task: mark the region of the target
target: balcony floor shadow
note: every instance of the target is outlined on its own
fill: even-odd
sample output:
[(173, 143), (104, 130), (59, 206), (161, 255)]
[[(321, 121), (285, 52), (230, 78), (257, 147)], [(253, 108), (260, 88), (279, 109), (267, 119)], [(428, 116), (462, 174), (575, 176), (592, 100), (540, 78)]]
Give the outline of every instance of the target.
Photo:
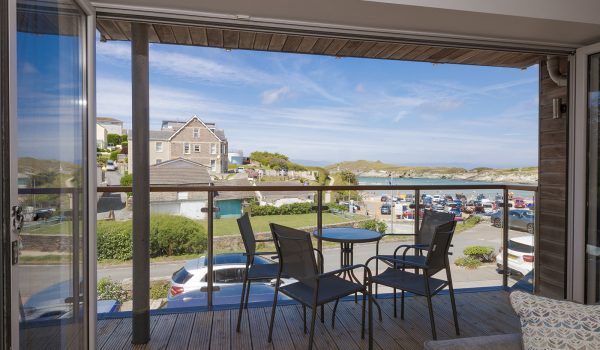
[[(267, 343), (268, 323), (271, 307), (250, 308), (244, 314), (241, 332), (236, 334), (237, 309), (226, 310), (154, 315), (151, 318), (151, 341), (146, 345), (131, 346), (131, 318), (99, 320), (98, 325), (97, 348), (109, 350), (126, 349), (306, 349), (309, 337), (303, 333), (302, 318), (302, 308), (298, 305), (278, 306), (272, 344)], [(482, 291), (478, 292), (463, 292), (457, 294), (457, 304), (461, 337), (468, 337), (520, 332), (520, 322), (510, 305), (507, 291)], [(423, 349), (423, 342), (431, 338), (426, 300), (422, 297), (407, 297), (406, 302), (405, 319), (393, 318), (393, 299), (380, 299), (383, 311), (383, 321), (379, 322), (374, 311), (374, 349)], [(325, 324), (317, 322), (315, 330), (315, 344), (317, 349), (337, 349), (344, 350), (369, 348), (367, 339), (360, 339), (360, 303), (356, 304), (352, 301), (340, 302), (336, 316), (335, 329), (331, 328), (332, 304), (325, 309)], [(448, 295), (440, 295), (433, 298), (438, 339), (455, 338), (451, 309)]]

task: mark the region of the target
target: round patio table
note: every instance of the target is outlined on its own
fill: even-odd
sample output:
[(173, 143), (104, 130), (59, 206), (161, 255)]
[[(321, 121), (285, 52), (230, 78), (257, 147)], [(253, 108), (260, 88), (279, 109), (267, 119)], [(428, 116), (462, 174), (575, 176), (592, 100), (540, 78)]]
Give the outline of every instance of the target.
[[(313, 232), (313, 236), (318, 239), (325, 241), (340, 243), (341, 247), (340, 256), (340, 267), (342, 268), (353, 265), (353, 248), (354, 244), (366, 243), (379, 241), (383, 237), (381, 233), (365, 229), (355, 228), (328, 228), (326, 229), (322, 229), (322, 233), (320, 236), (317, 229)], [(353, 270), (342, 272), (340, 275), (344, 278), (350, 277), (351, 281), (353, 277), (355, 281), (361, 281), (355, 275)], [(355, 293), (355, 302), (357, 301), (357, 297)]]

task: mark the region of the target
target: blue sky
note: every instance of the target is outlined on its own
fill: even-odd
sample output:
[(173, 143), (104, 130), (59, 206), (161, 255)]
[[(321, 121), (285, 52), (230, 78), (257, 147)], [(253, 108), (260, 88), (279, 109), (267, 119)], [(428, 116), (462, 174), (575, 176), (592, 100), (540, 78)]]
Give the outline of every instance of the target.
[[(537, 165), (538, 103), (538, 66), (525, 70), (471, 66), (361, 59), (289, 54), (152, 44), (150, 48), (151, 93), (150, 112), (152, 128), (158, 129), (162, 119), (186, 120), (195, 115), (206, 121), (214, 122), (227, 133), (230, 150), (241, 149), (247, 154), (255, 150), (275, 151), (289, 155), (292, 159), (323, 163), (361, 159), (379, 160), (402, 165), (440, 165), (510, 167)], [(98, 116), (109, 116), (121, 119), (130, 127), (131, 119), (130, 46), (128, 42), (101, 42), (97, 41), (97, 100)]]

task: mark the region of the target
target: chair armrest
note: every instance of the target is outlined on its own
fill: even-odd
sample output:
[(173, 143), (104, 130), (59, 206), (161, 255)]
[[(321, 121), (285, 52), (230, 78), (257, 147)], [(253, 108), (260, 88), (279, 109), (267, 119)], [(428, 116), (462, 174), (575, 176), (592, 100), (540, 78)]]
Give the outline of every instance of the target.
[(323, 273), (324, 265), (324, 257), (322, 253), (322, 252), (315, 248), (312, 249), (319, 254), (316, 255), (318, 255), (319, 261), (319, 266), (321, 270), (321, 273)]
[(317, 278), (318, 279), (329, 277), (343, 272), (352, 270), (360, 268), (364, 268), (365, 272), (370, 279), (371, 275), (371, 271), (366, 265), (362, 264), (356, 264), (358, 265), (353, 265), (327, 272), (328, 273), (323, 273), (318, 275)]
[(408, 245), (401, 245), (396, 248), (393, 255), (396, 257), (398, 252), (401, 248), (404, 248), (404, 251), (402, 255), (405, 256), (407, 251), (410, 249), (413, 249), (423, 251), (427, 251), (429, 247), (429, 245), (421, 244), (410, 244)]
[(258, 240), (258, 239), (254, 241), (256, 242), (261, 242), (259, 243), (268, 242), (273, 242), (273, 239), (262, 239)]
[(368, 263), (372, 260), (380, 260), (387, 261), (402, 265), (406, 265), (420, 268), (425, 269), (429, 268), (428, 267), (427, 265), (411, 261), (383, 256), (374, 256), (370, 258), (369, 258), (365, 264), (368, 265)]

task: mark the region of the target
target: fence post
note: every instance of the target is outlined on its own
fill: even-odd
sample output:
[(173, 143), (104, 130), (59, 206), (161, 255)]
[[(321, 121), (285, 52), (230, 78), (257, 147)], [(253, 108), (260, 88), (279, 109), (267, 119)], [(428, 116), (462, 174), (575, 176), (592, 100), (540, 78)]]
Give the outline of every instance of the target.
[[(415, 235), (419, 235), (420, 225), (420, 189), (415, 189), (415, 204), (414, 209), (415, 207), (414, 222), (414, 231)], [(416, 238), (415, 236), (415, 240), (416, 242)]]
[[(317, 193), (317, 232), (319, 237), (323, 236), (322, 235), (322, 227), (323, 225), (322, 221), (322, 217), (323, 203), (322, 205), (323, 198), (323, 194), (322, 190), (318, 190)], [(322, 251), (322, 240), (318, 238), (317, 243), (318, 249), (321, 253)], [(321, 266), (318, 268), (322, 268)]]
[(210, 310), (213, 306), (213, 268), (214, 263), (213, 254), (214, 256), (213, 247), (213, 243), (214, 235), (213, 229), (214, 201), (214, 191), (210, 190), (208, 193), (208, 202), (207, 235), (207, 265), (208, 269), (207, 274), (207, 282), (208, 286), (207, 295), (207, 305)]
[(502, 241), (502, 255), (503, 263), (502, 267), (503, 277), (503, 286), (505, 289), (508, 285), (508, 277), (510, 273), (508, 266), (508, 248), (509, 226), (509, 208), (508, 187), (504, 185), (503, 190), (503, 207), (502, 232), (503, 236)]

